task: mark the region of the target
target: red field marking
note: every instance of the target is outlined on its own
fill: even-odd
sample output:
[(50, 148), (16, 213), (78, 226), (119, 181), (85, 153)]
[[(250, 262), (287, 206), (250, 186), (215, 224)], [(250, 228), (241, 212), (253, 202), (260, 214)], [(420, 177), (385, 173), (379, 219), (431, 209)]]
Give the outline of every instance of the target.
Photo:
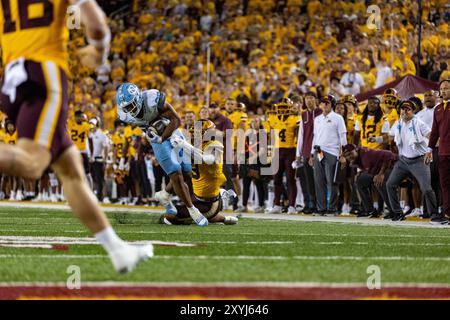
[(0, 299), (113, 299), (216, 299), (240, 299), (283, 300), (311, 300), (330, 299), (334, 300), (347, 299), (450, 299), (450, 287), (388, 287), (377, 290), (370, 290), (362, 286), (348, 287), (326, 287), (322, 286), (310, 287), (281, 287), (271, 286), (267, 287), (253, 286), (175, 286), (171, 285), (166, 287), (162, 285), (154, 286), (112, 286), (87, 286), (77, 290), (70, 290), (63, 286), (0, 286)]

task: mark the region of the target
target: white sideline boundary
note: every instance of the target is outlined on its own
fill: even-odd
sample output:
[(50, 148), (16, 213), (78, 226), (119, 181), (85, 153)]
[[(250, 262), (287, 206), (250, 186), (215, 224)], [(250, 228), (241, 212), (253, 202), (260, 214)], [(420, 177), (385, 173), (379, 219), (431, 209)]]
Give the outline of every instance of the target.
[[(353, 283), (338, 283), (316, 282), (207, 282), (203, 283), (193, 282), (141, 282), (137, 283), (131, 282), (115, 282), (111, 281), (97, 282), (82, 282), (82, 287), (121, 287), (125, 288), (132, 287), (156, 287), (167, 288), (190, 287), (201, 288), (218, 286), (231, 288), (238, 287), (263, 288), (312, 288), (316, 287), (327, 288), (367, 288), (367, 284), (355, 282)], [(389, 283), (387, 282), (382, 284), (382, 288), (450, 288), (450, 284), (444, 283)], [(0, 282), (0, 288), (5, 287), (57, 287), (66, 288), (67, 284), (63, 282)]]
[[(304, 215), (270, 214), (243, 213), (241, 217), (259, 220), (295, 221), (310, 222), (322, 222), (348, 224), (354, 224), (374, 226), (376, 225), (383, 226), (408, 227), (431, 228), (445, 228), (450, 229), (450, 225), (444, 226), (433, 226), (427, 221), (396, 221), (376, 219), (349, 217), (335, 217)], [(21, 202), (4, 201), (0, 201), (0, 207), (7, 208), (28, 208), (54, 210), (70, 210), (69, 206), (64, 204), (33, 203), (29, 202), (25, 203)], [(138, 208), (125, 206), (108, 206), (101, 206), (105, 212), (117, 212), (145, 214), (162, 214), (165, 210), (149, 207), (142, 207)], [(225, 212), (226, 215), (232, 215), (232, 213)]]

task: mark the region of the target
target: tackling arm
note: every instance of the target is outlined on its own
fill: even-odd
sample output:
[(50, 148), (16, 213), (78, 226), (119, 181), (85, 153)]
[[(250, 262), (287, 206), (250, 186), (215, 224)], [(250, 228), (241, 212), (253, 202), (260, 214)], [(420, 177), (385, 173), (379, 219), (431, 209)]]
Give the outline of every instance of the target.
[(79, 7), (81, 14), (81, 21), (86, 29), (86, 35), (89, 45), (84, 48), (79, 50), (80, 57), (82, 62), (89, 67), (93, 68), (104, 64), (109, 53), (111, 34), (110, 30), (106, 22), (106, 18), (104, 13), (102, 10), (94, 0), (70, 0), (70, 3)]
[(172, 146), (177, 147), (183, 148), (183, 150), (193, 155), (194, 159), (196, 163), (200, 161), (205, 163), (209, 165), (216, 163), (216, 164), (221, 162), (223, 157), (223, 147), (218, 145), (214, 145), (210, 146), (204, 151), (201, 150), (193, 146), (187, 141), (176, 135), (170, 138), (170, 143), (171, 141)]

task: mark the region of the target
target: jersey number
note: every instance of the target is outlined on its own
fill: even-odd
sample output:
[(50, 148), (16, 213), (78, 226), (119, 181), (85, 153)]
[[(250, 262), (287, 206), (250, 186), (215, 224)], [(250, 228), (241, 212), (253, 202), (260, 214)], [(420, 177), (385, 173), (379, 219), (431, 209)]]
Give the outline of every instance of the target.
[(279, 136), (281, 140), (281, 142), (286, 142), (286, 129), (282, 129), (279, 133)]
[(368, 137), (372, 137), (374, 136), (375, 128), (376, 130), (376, 125), (368, 125), (366, 130), (366, 139), (370, 138)]
[[(53, 3), (48, 0), (18, 0), (18, 5), (20, 21), (20, 30), (48, 26), (52, 23), (53, 19), (53, 11), (54, 7)], [(5, 34), (16, 31), (16, 22), (12, 20), (11, 13), (10, 0), (1, 0), (4, 14), (4, 24), (3, 29)], [(28, 18), (28, 9), (30, 5), (34, 5), (37, 4), (43, 4), (43, 16), (36, 18)]]
[(87, 133), (83, 132), (79, 135), (78, 136), (78, 131), (76, 130), (72, 130), (71, 133), (71, 137), (72, 141), (76, 142), (76, 140), (77, 142), (79, 137), (81, 141), (83, 143), (84, 143), (86, 135), (86, 134)]

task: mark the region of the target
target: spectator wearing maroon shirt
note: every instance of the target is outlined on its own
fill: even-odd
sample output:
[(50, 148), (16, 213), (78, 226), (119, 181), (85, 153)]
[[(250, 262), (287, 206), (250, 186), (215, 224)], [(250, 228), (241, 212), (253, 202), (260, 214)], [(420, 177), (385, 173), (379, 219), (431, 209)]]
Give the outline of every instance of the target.
[[(371, 149), (363, 147), (358, 148), (354, 145), (350, 144), (343, 148), (345, 158), (348, 164), (355, 166), (361, 170), (356, 177), (356, 186), (360, 194), (364, 210), (365, 211), (357, 216), (369, 216), (374, 218), (381, 216), (385, 201), (389, 210), (389, 214), (384, 218), (392, 218), (392, 210), (389, 203), (386, 184), (393, 166), (397, 160), (398, 156), (389, 151), (385, 150)], [(376, 210), (373, 205), (371, 191), (372, 187), (376, 188), (381, 196), (378, 207), (380, 211)]]
[[(434, 159), (434, 161), (438, 160), (438, 166), (440, 174), (440, 182), (443, 205), (443, 212), (446, 217), (450, 219), (450, 139), (450, 79), (446, 79), (441, 82), (439, 88), (443, 102), (436, 106), (433, 118), (432, 130), (430, 135), (429, 144), (429, 148), (436, 148), (439, 139), (439, 144), (438, 159)], [(426, 161), (432, 161), (433, 157), (431, 152), (426, 154)], [(443, 217), (439, 217), (442, 223), (449, 223)]]
[(311, 154), (314, 126), (314, 119), (323, 112), (318, 106), (316, 94), (310, 91), (305, 94), (305, 104), (307, 109), (301, 113), (301, 121), (299, 127), (296, 156), (296, 167), (300, 167), (300, 181), (304, 199), (305, 207), (302, 213), (309, 214), (316, 212), (316, 199), (313, 167), (309, 165), (308, 160)]

